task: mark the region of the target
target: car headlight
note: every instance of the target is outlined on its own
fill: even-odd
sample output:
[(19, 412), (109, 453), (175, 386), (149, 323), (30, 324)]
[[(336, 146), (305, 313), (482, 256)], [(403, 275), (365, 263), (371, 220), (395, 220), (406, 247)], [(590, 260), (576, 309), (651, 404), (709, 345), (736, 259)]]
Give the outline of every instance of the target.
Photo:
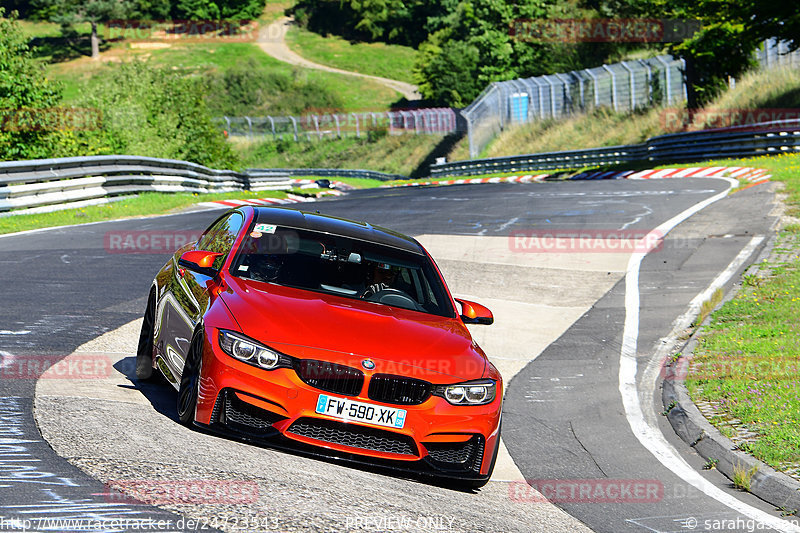
[(271, 370), (280, 367), (284, 367), (291, 366), (291, 362), (288, 356), (275, 351), (243, 335), (227, 330), (219, 330), (219, 346), (225, 353), (239, 360), (259, 367), (267, 370)]
[(441, 385), (436, 387), (433, 394), (442, 397), (450, 403), (454, 405), (484, 405), (490, 403), (495, 399), (496, 391), (496, 382), (492, 380), (481, 380), (450, 385)]

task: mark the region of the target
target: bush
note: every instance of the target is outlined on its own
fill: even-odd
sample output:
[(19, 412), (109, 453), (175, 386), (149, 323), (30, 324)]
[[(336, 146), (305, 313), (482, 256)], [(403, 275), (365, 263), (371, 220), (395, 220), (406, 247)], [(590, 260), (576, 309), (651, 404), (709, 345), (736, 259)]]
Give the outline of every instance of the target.
[(324, 110), (328, 112), (339, 110), (344, 106), (337, 95), (313, 80), (308, 80), (297, 71), (290, 75), (269, 71), (252, 57), (223, 71), (214, 71), (204, 75), (209, 109), (214, 116), (241, 116), (245, 115), (254, 116), (300, 114), (312, 109)]
[(216, 168), (233, 168), (237, 162), (220, 129), (214, 125), (205, 102), (203, 87), (197, 80), (183, 77), (166, 68), (157, 68), (138, 61), (108, 67), (97, 84), (93, 85), (93, 92), (84, 98), (82, 105), (102, 110), (103, 122), (101, 131), (86, 133), (98, 145), (106, 146), (110, 153), (137, 155), (185, 160)]
[(61, 136), (52, 124), (31, 124), (29, 118), (44, 114), (58, 106), (61, 98), (60, 87), (47, 80), (43, 69), (36, 61), (19, 26), (14, 18), (5, 19), (3, 9), (0, 7), (0, 160), (12, 160), (51, 157), (58, 151)]

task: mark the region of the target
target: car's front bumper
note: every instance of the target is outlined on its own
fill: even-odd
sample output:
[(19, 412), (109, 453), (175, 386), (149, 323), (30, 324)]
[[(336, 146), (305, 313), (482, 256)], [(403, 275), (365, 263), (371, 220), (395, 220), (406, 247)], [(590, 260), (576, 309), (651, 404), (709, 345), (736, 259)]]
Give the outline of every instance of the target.
[(252, 440), (270, 440), (278, 437), (307, 445), (324, 454), (343, 456), (366, 462), (382, 463), (391, 462), (394, 466), (407, 470), (432, 472), (438, 475), (483, 480), (489, 475), (499, 440), (502, 385), (498, 383), (497, 398), (489, 404), (481, 406), (456, 406), (437, 396), (431, 396), (420, 405), (397, 405), (377, 402), (367, 397), (368, 373), (361, 393), (349, 399), (378, 406), (400, 408), (407, 412), (402, 429), (392, 429), (363, 423), (343, 420), (315, 412), (320, 394), (339, 396), (313, 387), (302, 381), (294, 370), (284, 368), (268, 371), (241, 362), (222, 352), (216, 341), (216, 332), (212, 332), (204, 353), (195, 422), (215, 430), (233, 433)]

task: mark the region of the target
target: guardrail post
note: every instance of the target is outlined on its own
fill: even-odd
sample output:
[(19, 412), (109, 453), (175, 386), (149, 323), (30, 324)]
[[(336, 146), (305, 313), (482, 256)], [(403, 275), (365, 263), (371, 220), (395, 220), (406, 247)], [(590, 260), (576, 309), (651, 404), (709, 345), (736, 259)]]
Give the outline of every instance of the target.
[(251, 119), (249, 116), (246, 116), (244, 117), (248, 124), (249, 132), (249, 138), (252, 138), (253, 136), (252, 120)]
[(594, 91), (593, 89), (594, 95), (594, 104), (595, 108), (599, 107), (599, 79), (588, 69), (583, 70), (593, 81)]
[[(682, 90), (684, 101), (688, 101), (688, 92), (685, 75), (681, 77), (681, 82)], [(684, 59), (680, 57), (681, 68), (680, 66), (681, 72), (686, 72), (686, 63)]]
[(540, 120), (544, 119), (545, 115), (544, 106), (540, 82), (537, 77), (533, 77), (529, 80), (536, 85), (537, 92), (537, 96), (539, 111), (539, 118)]
[(322, 139), (322, 135), (320, 131), (319, 124), (318, 115), (313, 115), (313, 119), (317, 135), (320, 140)]
[(625, 61), (620, 62), (620, 64), (629, 73), (630, 87), (630, 109), (634, 110), (636, 107), (635, 84), (634, 73), (633, 69), (629, 67)]
[(612, 105), (615, 112), (619, 111), (618, 110), (617, 91), (616, 76), (612, 69), (607, 65), (603, 64), (602, 67), (604, 69), (611, 75), (612, 89)]
[(353, 114), (354, 118), (355, 118), (356, 132), (356, 137), (359, 138), (361, 137), (360, 132), (360, 126), (358, 114)]
[(476, 158), (478, 154), (476, 148), (473, 130), (472, 118), (468, 115), (463, 115), (466, 120), (467, 132), (470, 158), (472, 159)]
[(294, 140), (295, 142), (299, 141), (298, 134), (298, 130), (296, 118), (292, 116), (289, 117), (293, 125), (294, 136)]
[(334, 119), (336, 126), (337, 134), (337, 138), (341, 138), (341, 131), (339, 119), (337, 114), (333, 112), (332, 116)]
[(666, 93), (667, 105), (671, 105), (672, 101), (671, 88), (671, 80), (670, 69), (669, 65), (662, 56), (656, 56), (656, 60), (664, 66), (665, 79), (665, 83), (666, 87), (665, 89)]
[(648, 62), (643, 60), (639, 60), (639, 63), (645, 66), (646, 70), (646, 74), (648, 93), (648, 105), (653, 105), (652, 91), (653, 93), (652, 74), (652, 70), (651, 66)]
[(273, 135), (273, 139), (277, 138), (276, 137), (276, 133), (275, 124), (273, 118), (270, 116), (266, 117), (269, 119), (271, 126), (272, 133)]
[[(564, 74), (556, 73), (555, 75), (562, 83), (564, 99), (564, 104), (562, 114), (572, 114), (572, 101), (568, 78), (565, 79)], [(570, 113), (566, 113), (567, 107), (568, 105)]]
[(579, 71), (574, 73), (578, 80), (579, 86), (580, 102), (581, 110), (585, 110), (586, 106), (585, 105), (585, 99), (584, 80)]

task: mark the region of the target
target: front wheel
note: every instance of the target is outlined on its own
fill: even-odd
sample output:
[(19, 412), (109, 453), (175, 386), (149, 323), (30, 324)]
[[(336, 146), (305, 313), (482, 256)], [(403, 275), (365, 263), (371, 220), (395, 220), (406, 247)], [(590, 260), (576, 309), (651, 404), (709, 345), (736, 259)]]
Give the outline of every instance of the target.
[(191, 426), (194, 421), (199, 390), (200, 376), (202, 364), (203, 342), (203, 333), (202, 329), (198, 329), (193, 336), (189, 351), (188, 351), (181, 377), (178, 395), (177, 408), (179, 421), (184, 425)]
[(155, 317), (156, 311), (155, 293), (151, 291), (147, 302), (147, 306), (145, 311), (137, 349), (136, 364), (136, 377), (140, 380), (146, 380), (150, 379), (153, 373), (153, 357)]

